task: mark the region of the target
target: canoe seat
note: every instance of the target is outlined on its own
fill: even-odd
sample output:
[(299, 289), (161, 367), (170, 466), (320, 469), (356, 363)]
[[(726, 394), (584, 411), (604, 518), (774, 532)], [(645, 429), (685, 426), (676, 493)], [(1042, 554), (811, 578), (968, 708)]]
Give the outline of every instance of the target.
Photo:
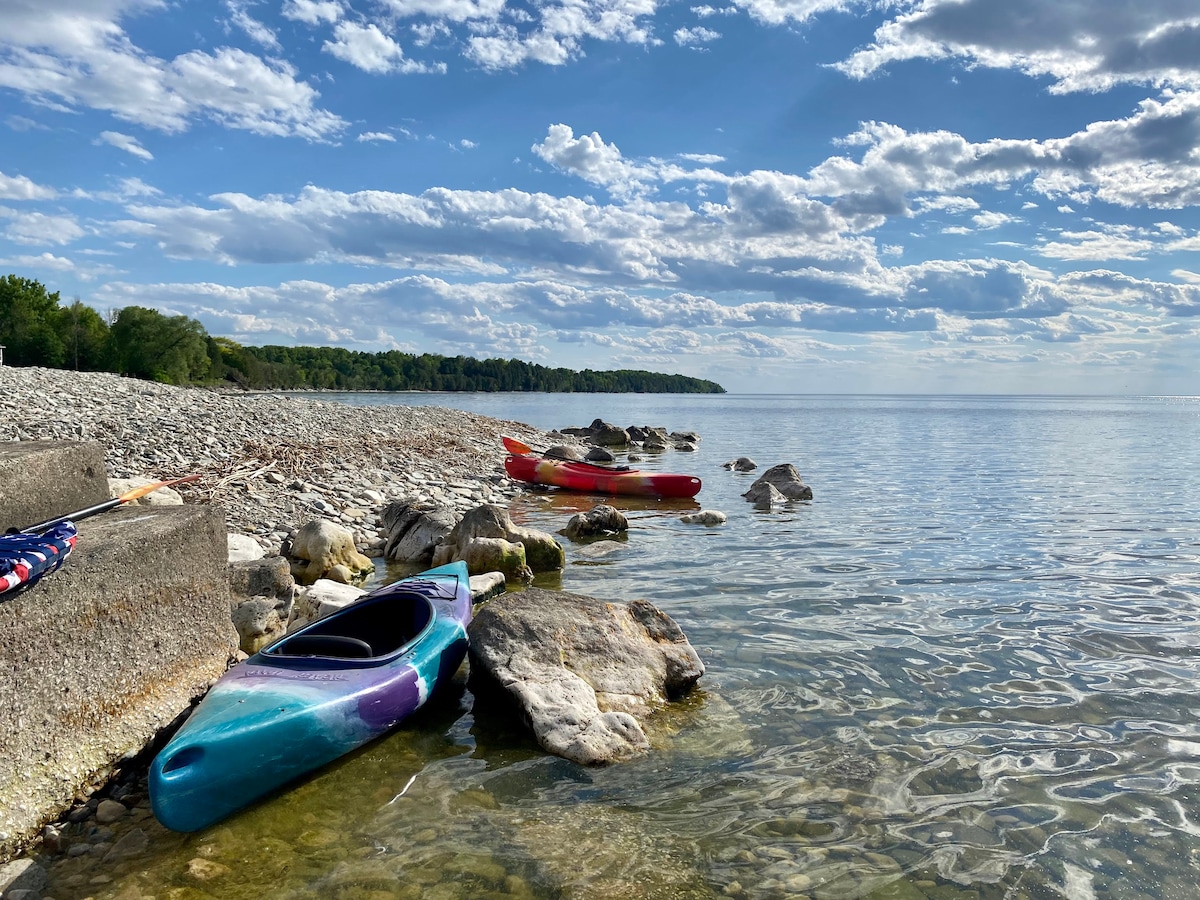
[(372, 658), (375, 654), (369, 643), (360, 639), (343, 635), (303, 634), (296, 636), (277, 649), (277, 654), (289, 656), (316, 656), (346, 658)]

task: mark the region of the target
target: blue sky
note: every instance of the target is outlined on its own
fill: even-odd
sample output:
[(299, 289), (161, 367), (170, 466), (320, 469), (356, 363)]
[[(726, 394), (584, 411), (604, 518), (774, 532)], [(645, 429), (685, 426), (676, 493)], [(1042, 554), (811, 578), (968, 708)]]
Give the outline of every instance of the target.
[(574, 368), (641, 368), (713, 378), (735, 392), (1200, 393), (1200, 20), (1194, 0), (924, 0), (744, 0), (695, 4), (649, 0), (174, 0), (4, 0), (0, 5), (0, 271), (33, 278), (104, 313), (135, 304), (197, 318), (209, 332), (249, 344), (300, 344), (506, 357)]

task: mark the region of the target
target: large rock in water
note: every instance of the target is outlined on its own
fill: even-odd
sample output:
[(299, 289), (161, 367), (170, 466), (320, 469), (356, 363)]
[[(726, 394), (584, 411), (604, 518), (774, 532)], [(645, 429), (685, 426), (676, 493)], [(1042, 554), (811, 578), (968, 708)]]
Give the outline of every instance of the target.
[(704, 665), (675, 621), (647, 601), (611, 602), (576, 594), (530, 588), (494, 599), (479, 610), (469, 628), (472, 675), (495, 683), (520, 706), (540, 745), (549, 752), (586, 765), (606, 764), (646, 751), (650, 746), (639, 719), (689, 690), (704, 673)]
[[(507, 576), (520, 580), (530, 580), (529, 574), (519, 571), (527, 565), (532, 572), (560, 571), (565, 565), (565, 550), (550, 534), (533, 529), (517, 526), (502, 507), (490, 504), (481, 506), (467, 512), (434, 553), (433, 565), (438, 566), (457, 560), (465, 560), (472, 575), (492, 570), (503, 571)], [(503, 545), (521, 544), (520, 553), (515, 547)]]
[(742, 495), (753, 502), (761, 502), (761, 491), (755, 490), (767, 485), (772, 486), (788, 500), (813, 500), (813, 493), (811, 487), (803, 483), (800, 475), (797, 470), (792, 464), (784, 463), (772, 467), (762, 474), (752, 485), (750, 489)]

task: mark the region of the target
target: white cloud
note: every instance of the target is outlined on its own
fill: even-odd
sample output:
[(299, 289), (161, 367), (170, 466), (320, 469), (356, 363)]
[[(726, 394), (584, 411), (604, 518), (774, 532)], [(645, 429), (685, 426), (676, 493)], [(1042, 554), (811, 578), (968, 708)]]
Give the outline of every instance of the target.
[(120, 24), (123, 18), (166, 7), (160, 0), (46, 0), (36, 3), (0, 4), (0, 56), (7, 64), (0, 66), (0, 86), (25, 97), (30, 102), (66, 110), (93, 109), (109, 113), (119, 119), (169, 133), (185, 132), (195, 119), (209, 119), (228, 127), (257, 133), (325, 140), (337, 134), (345, 125), (339, 117), (316, 107), (317, 91), (297, 79), (295, 69), (278, 59), (270, 62), (237, 49), (219, 48), (211, 53), (195, 50), (169, 60), (159, 59), (135, 46)]
[(746, 11), (755, 19), (768, 24), (779, 25), (789, 22), (803, 23), (822, 13), (838, 11), (847, 11), (866, 4), (865, 0), (734, 0), (737, 7)]
[(0, 171), (0, 199), (19, 200), (38, 200), (53, 199), (58, 196), (58, 192), (54, 189), (37, 184), (25, 176), (9, 176)]
[(28, 245), (65, 245), (73, 242), (85, 234), (73, 216), (63, 215), (49, 215), (38, 212), (16, 212), (0, 208), (0, 218), (8, 218), (11, 222), (4, 229), (3, 236), (17, 244)]
[(356, 142), (395, 142), (396, 139), (394, 135), (384, 132), (364, 132), (357, 135)]
[(314, 26), (324, 23), (332, 24), (340, 20), (344, 11), (342, 4), (339, 0), (285, 0), (280, 13), (286, 18)]
[(925, 0), (909, 12), (903, 12), (876, 30), (873, 45), (852, 55), (838, 67), (853, 77), (865, 77), (895, 62), (920, 58), (962, 58), (970, 64), (1019, 70), (1032, 77), (1053, 78), (1052, 92), (1106, 90), (1123, 83), (1200, 88), (1200, 18), (1194, 5), (1173, 0), (1146, 0), (1136, 3), (1112, 3), (1090, 0), (1047, 2), (1020, 0), (998, 4), (993, 0)]
[(248, 4), (247, 0), (226, 0), (226, 6), (230, 13), (232, 24), (241, 30), (255, 42), (271, 50), (280, 50), (281, 46), (274, 32), (261, 22), (249, 15), (246, 8)]
[(153, 160), (153, 155), (140, 144), (134, 137), (117, 132), (105, 131), (98, 136), (96, 143), (107, 144), (145, 160)]
[(676, 43), (681, 46), (699, 46), (717, 39), (721, 37), (721, 33), (702, 27), (682, 28), (676, 30), (673, 36)]
[(653, 36), (649, 20), (657, 10), (657, 0), (571, 0), (539, 6), (533, 23), (520, 22), (476, 22), (473, 35), (468, 39), (466, 56), (487, 70), (515, 68), (527, 62), (538, 62), (549, 65), (562, 65), (580, 56), (586, 39), (650, 46), (661, 43)]
[(550, 125), (546, 138), (542, 142), (531, 147), (533, 153), (555, 167), (578, 176), (594, 184), (602, 185), (619, 194), (629, 194), (642, 188), (646, 182), (656, 177), (649, 168), (626, 161), (615, 144), (607, 144), (597, 132), (575, 138), (572, 128), (563, 124)]
[(474, 21), (492, 21), (497, 19), (506, 6), (504, 0), (379, 0), (381, 6), (397, 18), (424, 16), (434, 20), (457, 22)]
[(372, 23), (363, 25), (343, 20), (334, 29), (334, 40), (324, 42), (322, 50), (364, 71), (377, 74), (396, 72), (410, 73), (429, 71), (424, 64), (405, 58), (403, 50), (399, 44)]

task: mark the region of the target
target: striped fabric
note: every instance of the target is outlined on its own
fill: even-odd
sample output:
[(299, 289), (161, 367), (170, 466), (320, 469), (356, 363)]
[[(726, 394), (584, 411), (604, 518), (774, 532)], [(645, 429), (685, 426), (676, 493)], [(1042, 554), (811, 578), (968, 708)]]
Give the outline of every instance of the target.
[(76, 544), (77, 528), (72, 522), (66, 521), (56, 525), (41, 534), (16, 533), (0, 535), (0, 594), (10, 593), (29, 585), (60, 566)]

